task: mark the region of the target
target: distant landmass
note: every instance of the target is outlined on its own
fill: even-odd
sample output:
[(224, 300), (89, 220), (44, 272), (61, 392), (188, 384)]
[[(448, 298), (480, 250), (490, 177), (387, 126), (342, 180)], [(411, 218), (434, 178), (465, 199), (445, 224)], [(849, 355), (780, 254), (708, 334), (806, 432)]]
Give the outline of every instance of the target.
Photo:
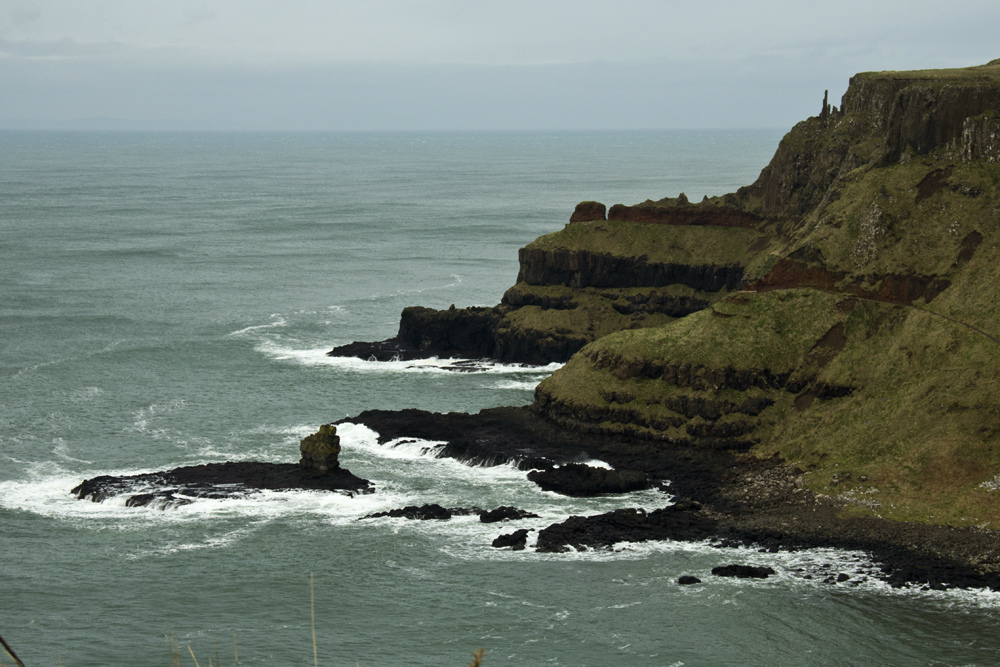
[(171, 120), (138, 120), (99, 116), (73, 119), (18, 119), (0, 120), (0, 129), (9, 130), (77, 131), (228, 131), (241, 129), (232, 124)]

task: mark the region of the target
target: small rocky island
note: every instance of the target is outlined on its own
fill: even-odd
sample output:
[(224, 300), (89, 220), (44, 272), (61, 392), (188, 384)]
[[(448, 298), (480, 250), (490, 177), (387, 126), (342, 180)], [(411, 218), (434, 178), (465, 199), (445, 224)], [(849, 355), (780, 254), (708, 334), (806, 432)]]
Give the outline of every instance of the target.
[(327, 424), (300, 441), (301, 458), (299, 463), (281, 464), (261, 462), (227, 462), (181, 467), (166, 471), (130, 476), (101, 476), (85, 480), (71, 491), (77, 498), (101, 502), (116, 497), (126, 497), (125, 506), (167, 508), (189, 504), (198, 499), (221, 499), (239, 497), (261, 490), (312, 490), (338, 492), (350, 495), (372, 493), (374, 488), (369, 481), (358, 477), (339, 465), (340, 441), (335, 425)]

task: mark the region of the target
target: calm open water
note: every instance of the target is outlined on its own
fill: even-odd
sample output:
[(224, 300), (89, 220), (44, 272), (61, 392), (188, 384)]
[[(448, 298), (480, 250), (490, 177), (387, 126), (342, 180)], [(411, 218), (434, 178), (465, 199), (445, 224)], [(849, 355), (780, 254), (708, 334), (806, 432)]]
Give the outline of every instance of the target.
[[(375, 433), (354, 425), (341, 428), (344, 466), (376, 483), (378, 493), (356, 499), (321, 493), (262, 493), (240, 500), (205, 500), (167, 511), (74, 500), (67, 492), (84, 478), (225, 460), (297, 461), (299, 440), (322, 424), (371, 408), (422, 408), (443, 411), (529, 403), (534, 385), (554, 369), (496, 365), (476, 374), (453, 373), (429, 363), (382, 364), (324, 357), (334, 344), (391, 337), (403, 306), (493, 305), (515, 280), (517, 248), (562, 226), (580, 199), (629, 204), (684, 192), (694, 201), (753, 181), (777, 146), (781, 131), (619, 133), (324, 134), (0, 133), (0, 632), (29, 665), (171, 665), (166, 636), (176, 634), (186, 664), (188, 643), (201, 664), (232, 664), (235, 634), (241, 665), (312, 665), (309, 574), (314, 572), (316, 628), (320, 665), (462, 665), (482, 646), (489, 665), (990, 665), (1000, 663), (1000, 596), (988, 593), (892, 591), (871, 578), (858, 586), (821, 584), (826, 573), (866, 571), (864, 555), (818, 551), (791, 554), (721, 551), (699, 544), (621, 545), (619, 551), (557, 555), (492, 550), (491, 539), (518, 526), (483, 525), (473, 516), (438, 522), (356, 519), (372, 512), (425, 502), (490, 508), (509, 503), (543, 515), (520, 526), (539, 528), (567, 517), (629, 506), (660, 507), (670, 498), (650, 491), (617, 498), (569, 499), (542, 492), (512, 468), (474, 468), (428, 455), (418, 445), (378, 446)], [(772, 565), (780, 575), (756, 582), (714, 578), (711, 567), (734, 562)], [(702, 585), (677, 587), (681, 574), (699, 575)]]

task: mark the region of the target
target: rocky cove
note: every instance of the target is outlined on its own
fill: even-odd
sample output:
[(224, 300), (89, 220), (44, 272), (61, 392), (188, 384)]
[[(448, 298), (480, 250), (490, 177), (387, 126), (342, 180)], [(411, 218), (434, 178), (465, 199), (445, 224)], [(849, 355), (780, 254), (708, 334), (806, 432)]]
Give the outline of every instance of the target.
[[(677, 502), (655, 511), (624, 510), (553, 524), (538, 535), (537, 549), (608, 548), (617, 542), (655, 539), (710, 540), (721, 547), (751, 544), (765, 550), (828, 546), (868, 551), (892, 583), (1000, 588), (999, 503), (987, 484), (1000, 472), (1000, 414), (997, 409), (996, 298), (1000, 194), (996, 119), (1000, 111), (1000, 63), (961, 70), (873, 73), (855, 75), (839, 109), (824, 102), (819, 114), (793, 127), (755, 183), (730, 194), (693, 203), (680, 196), (628, 206), (582, 202), (564, 229), (540, 238), (521, 250), (517, 281), (494, 308), (404, 309), (395, 339), (339, 347), (330, 354), (383, 360), (449, 356), (534, 364), (567, 364), (538, 386), (532, 406), (491, 409), (477, 414), (367, 411), (345, 420), (370, 426), (383, 441), (408, 437), (447, 442), (441, 453), (477, 466), (513, 462), (559, 493), (617, 493), (643, 485), (665, 485)], [(331, 482), (336, 466), (309, 462), (306, 445), (296, 474), (312, 483)], [(615, 474), (580, 469), (589, 456), (611, 463)], [(363, 489), (362, 481), (330, 485), (344, 492)], [(248, 477), (216, 481), (254, 486)], [(85, 483), (75, 493), (97, 499)], [(522, 539), (501, 541), (514, 549)]]

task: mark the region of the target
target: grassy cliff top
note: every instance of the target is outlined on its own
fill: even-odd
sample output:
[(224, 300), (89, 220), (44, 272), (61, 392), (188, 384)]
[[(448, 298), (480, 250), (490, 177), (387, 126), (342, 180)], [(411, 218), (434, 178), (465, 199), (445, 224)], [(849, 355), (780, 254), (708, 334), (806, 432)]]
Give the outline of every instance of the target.
[(983, 65), (960, 68), (899, 71), (891, 70), (859, 73), (854, 77), (875, 80), (902, 80), (925, 81), (946, 81), (951, 82), (964, 80), (973, 81), (1000, 81), (1000, 58)]
[(591, 222), (571, 223), (562, 230), (540, 237), (526, 247), (535, 250), (581, 250), (627, 257), (646, 257), (647, 261), (699, 265), (709, 264), (718, 265), (744, 264), (750, 246), (763, 236), (754, 230), (705, 226), (674, 226), (651, 223), (600, 220)]

